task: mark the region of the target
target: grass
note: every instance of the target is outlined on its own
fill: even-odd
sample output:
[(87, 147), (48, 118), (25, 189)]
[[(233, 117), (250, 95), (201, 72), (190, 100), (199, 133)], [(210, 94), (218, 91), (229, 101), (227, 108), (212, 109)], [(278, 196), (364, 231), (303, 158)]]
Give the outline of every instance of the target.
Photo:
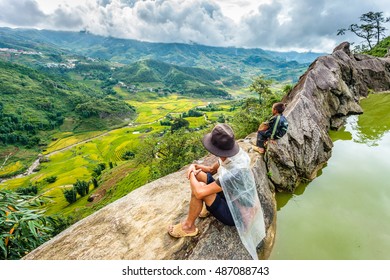
[(169, 113), (182, 113), (196, 106), (206, 105), (208, 103), (205, 101), (200, 99), (196, 99), (183, 96), (176, 94), (170, 94), (166, 96), (158, 96), (158, 94), (153, 92), (140, 92), (136, 94), (129, 92), (119, 87), (115, 87), (116, 92), (130, 104), (137, 108), (138, 118), (134, 121), (138, 124), (142, 124), (149, 123), (157, 121), (165, 116)]
[(91, 131), (93, 132), (77, 133), (77, 134), (70, 132), (59, 132), (53, 135), (52, 139), (57, 139), (50, 143), (47, 147), (43, 153), (43, 154), (47, 154), (67, 147), (78, 143), (82, 141), (87, 140), (103, 133), (103, 131)]
[(171, 96), (159, 98), (158, 100), (153, 100), (145, 102), (131, 101), (127, 101), (132, 105), (136, 107), (137, 109), (138, 116), (135, 122), (141, 124), (149, 123), (157, 121), (164, 117), (169, 113), (183, 113), (196, 106), (203, 106), (207, 104), (207, 102), (197, 99), (192, 99), (184, 97), (177, 95), (169, 95)]
[[(41, 163), (40, 167), (40, 171), (24, 178), (10, 180), (0, 184), (0, 188), (14, 189), (21, 186), (26, 187), (31, 183), (39, 185), (39, 194), (43, 193), (51, 198), (51, 203), (48, 204), (47, 209), (48, 214), (60, 213), (64, 215), (69, 215), (74, 212), (67, 209), (76, 207), (81, 213), (84, 198), (78, 200), (75, 204), (70, 207), (64, 197), (62, 191), (65, 188), (73, 185), (77, 179), (82, 180), (90, 180), (93, 169), (99, 163), (104, 162), (108, 166), (109, 161), (121, 163), (120, 155), (127, 150), (134, 150), (144, 134), (133, 134), (133, 132), (141, 130), (146, 127), (142, 127), (127, 128), (119, 129), (99, 138), (90, 141), (90, 142), (78, 145), (68, 150), (59, 152), (50, 156), (50, 162)], [(132, 178), (128, 178), (121, 184), (115, 187), (119, 194), (115, 192), (109, 197), (115, 198), (129, 192), (135, 188), (140, 186), (146, 183), (148, 178), (148, 172), (141, 172), (139, 169)], [(56, 176), (57, 180), (53, 184), (48, 184), (44, 179), (51, 176)], [(163, 128), (158, 125), (160, 130)], [(138, 179), (135, 177), (140, 176)]]
[[(69, 204), (64, 198), (62, 194), (62, 189), (54, 188), (46, 193), (55, 199), (56, 203), (55, 207), (51, 207), (46, 214), (51, 215), (61, 212), (64, 216), (72, 216), (78, 220), (83, 218), (102, 208), (106, 205), (126, 195), (135, 189), (147, 183), (149, 176), (149, 167), (141, 167), (134, 170), (134, 164), (131, 162), (122, 162), (116, 167), (104, 173), (102, 180), (104, 183), (100, 185), (97, 189), (92, 189), (92, 184), (90, 187), (90, 193), (84, 197), (78, 197), (78, 199), (75, 203)], [(103, 188), (108, 190), (104, 198), (96, 203), (89, 203), (87, 200), (89, 195), (97, 192)]]
[[(68, 149), (54, 153), (49, 157), (50, 161), (42, 163), (38, 172), (23, 178), (9, 180), (0, 184), (0, 189), (14, 189), (20, 187), (26, 187), (30, 184), (38, 185), (39, 193), (49, 197), (50, 201), (46, 206), (48, 215), (58, 214), (75, 217), (79, 219), (88, 215), (132, 191), (148, 182), (150, 178), (149, 167), (141, 166), (135, 166), (132, 161), (123, 161), (121, 157), (125, 151), (135, 151), (142, 140), (148, 134), (161, 131), (168, 128), (160, 125), (158, 121), (169, 113), (179, 114), (187, 111), (197, 106), (203, 106), (208, 103), (200, 99), (190, 99), (175, 94), (170, 96), (144, 102), (129, 102), (139, 110), (139, 115), (136, 121), (142, 124), (115, 129), (103, 135), (99, 136), (104, 131), (91, 131), (83, 133), (75, 133), (71, 131), (59, 131), (52, 136), (53, 141), (47, 147), (45, 154), (64, 148), (70, 145), (75, 145)], [(93, 193), (103, 187), (108, 189), (106, 194), (100, 202), (92, 204), (86, 201), (88, 196), (80, 198), (70, 206), (63, 196), (63, 190), (71, 187), (78, 180), (90, 180), (94, 168), (100, 163), (105, 163), (107, 167), (102, 174), (99, 188), (90, 192)], [(235, 112), (227, 112), (231, 105), (227, 104), (217, 105), (225, 111), (206, 112), (210, 120), (216, 120), (222, 112), (226, 117), (231, 115)], [(203, 116), (187, 118), (191, 128), (196, 128), (208, 123)], [(25, 163), (15, 162), (11, 165), (7, 166), (8, 170), (16, 170)], [(56, 176), (57, 180), (51, 184), (47, 183), (45, 179), (51, 176)], [(115, 163), (116, 167), (109, 170), (109, 162)], [(68, 120), (64, 125), (71, 127), (72, 120)], [(80, 144), (76, 143), (90, 139), (90, 140)], [(20, 153), (26, 152), (20, 149)], [(31, 157), (35, 159), (32, 152)]]
[(16, 174), (20, 171), (25, 169), (27, 167), (20, 161), (18, 161), (11, 165), (6, 166), (0, 170), (0, 178), (6, 175), (12, 174)]
[(191, 117), (185, 118), (190, 124), (189, 128), (197, 128), (201, 126), (207, 125), (208, 123), (205, 119), (204, 115), (199, 117)]
[(8, 159), (0, 170), (0, 178), (5, 177), (13, 176), (14, 174), (18, 174), (32, 164), (37, 158), (38, 152), (34, 150), (30, 150), (22, 147), (14, 146), (9, 146), (5, 147), (0, 147), (0, 158), (1, 160), (0, 165), (1, 167), (8, 156)]
[[(88, 202), (87, 199), (91, 193), (83, 197), (78, 196), (78, 200), (70, 205), (65, 199), (62, 192), (62, 188), (53, 189), (46, 193), (47, 195), (52, 197), (55, 202), (46, 212), (47, 215), (54, 215), (60, 213), (63, 215), (68, 217), (71, 216), (78, 220), (83, 218), (88, 215), (84, 215), (86, 209), (89, 209), (86, 206)], [(66, 187), (70, 188), (73, 186), (68, 186)], [(88, 213), (91, 214), (93, 213)]]
[(225, 118), (231, 117), (237, 112), (233, 111), (229, 111), (228, 109), (230, 109), (230, 106), (219, 106), (222, 110), (223, 111), (218, 111), (206, 112), (206, 113), (208, 120), (213, 121), (213, 122), (217, 121), (220, 115), (222, 114)]
[(7, 189), (14, 190), (18, 188), (19, 187), (27, 187), (30, 183), (30, 182), (32, 175), (24, 177), (8, 180), (8, 181), (0, 183), (0, 189)]
[(77, 123), (77, 121), (73, 118), (67, 117), (69, 118), (65, 118), (63, 123), (60, 127), (60, 130), (63, 131), (68, 131), (68, 132), (73, 130), (73, 129)]
[[(129, 172), (126, 176), (122, 177), (120, 181), (115, 184), (114, 188), (110, 189), (107, 196), (103, 199), (102, 203), (105, 205), (110, 203), (126, 195), (137, 188), (142, 186), (146, 184), (149, 179), (149, 167), (139, 167)], [(114, 171), (111, 175), (115, 175)]]

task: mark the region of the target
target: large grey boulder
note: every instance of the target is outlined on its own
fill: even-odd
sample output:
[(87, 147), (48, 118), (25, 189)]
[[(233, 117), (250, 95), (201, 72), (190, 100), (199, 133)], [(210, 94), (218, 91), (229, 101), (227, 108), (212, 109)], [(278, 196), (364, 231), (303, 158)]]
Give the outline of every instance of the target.
[[(24, 259), (65, 260), (119, 260), (123, 259), (130, 260), (193, 259), (251, 259), (250, 255), (243, 246), (235, 228), (224, 225), (212, 217), (198, 220), (197, 225), (201, 233), (195, 238), (188, 237), (179, 239), (175, 239), (169, 236), (167, 232), (168, 224), (177, 223), (184, 219), (188, 210), (190, 195), (189, 183), (186, 177), (186, 169), (182, 170), (159, 179), (135, 190), (126, 196), (105, 207), (75, 224), (24, 257)], [(259, 247), (259, 257), (267, 258), (272, 248), (275, 234), (276, 206), (272, 186), (268, 181), (266, 167), (262, 157), (252, 152), (250, 143), (241, 141), (240, 146), (250, 153), (260, 199), (264, 211), (267, 231), (267, 235)], [(206, 164), (212, 162), (217, 158), (210, 156), (204, 159)]]
[(360, 99), (367, 96), (370, 90), (375, 91), (384, 91), (390, 89), (390, 58), (378, 58), (366, 55), (352, 54), (349, 49), (349, 43), (345, 42), (335, 48), (334, 52), (330, 55), (320, 57), (312, 63), (308, 70), (300, 79), (298, 83), (283, 101), (289, 103), (284, 114), (289, 122), (289, 129), (287, 135), (273, 144), (269, 145), (266, 159), (271, 178), (277, 189), (292, 192), (302, 179), (313, 179), (319, 170), (331, 156), (332, 142), (328, 134), (328, 129), (338, 129), (349, 114), (359, 114), (363, 112), (359, 104)]

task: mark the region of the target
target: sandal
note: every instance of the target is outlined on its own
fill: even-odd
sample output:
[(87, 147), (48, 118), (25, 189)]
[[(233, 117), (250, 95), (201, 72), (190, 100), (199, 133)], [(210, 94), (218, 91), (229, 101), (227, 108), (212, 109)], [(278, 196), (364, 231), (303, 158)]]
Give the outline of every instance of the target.
[(209, 216), (210, 214), (211, 213), (207, 210), (206, 205), (207, 204), (203, 203), (203, 206), (201, 211), (199, 215), (199, 218), (205, 218)]
[(176, 238), (187, 237), (191, 237), (196, 236), (199, 232), (198, 228), (196, 228), (194, 232), (192, 232), (188, 233), (183, 230), (182, 225), (181, 223), (174, 225), (170, 225), (168, 229), (168, 234)]
[(261, 154), (264, 154), (265, 153), (265, 149), (264, 148), (260, 148), (256, 146), (252, 147), (253, 150)]

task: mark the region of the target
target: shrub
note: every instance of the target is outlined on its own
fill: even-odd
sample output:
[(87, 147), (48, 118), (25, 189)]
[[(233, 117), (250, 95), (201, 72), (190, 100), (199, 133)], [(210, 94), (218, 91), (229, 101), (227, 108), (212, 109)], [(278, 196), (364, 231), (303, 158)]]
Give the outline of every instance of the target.
[(83, 181), (77, 180), (75, 184), (72, 186), (74, 186), (74, 190), (82, 197), (89, 193), (89, 183), (85, 181)]
[(66, 200), (67, 200), (69, 204), (74, 203), (77, 199), (77, 193), (75, 189), (73, 188), (69, 189), (67, 189), (63, 191), (64, 196)]
[(53, 216), (49, 216), (53, 221), (53, 230), (52, 235), (54, 236), (58, 234), (76, 222), (72, 216), (65, 217), (57, 215)]
[(179, 130), (179, 129), (185, 127), (183, 128), (188, 128), (189, 126), (189, 122), (186, 120), (182, 118), (179, 118), (175, 119), (171, 127), (171, 132), (173, 132)]
[(258, 99), (254, 98), (248, 98), (244, 100), (241, 108), (237, 111), (233, 117), (232, 125), (237, 139), (242, 138), (253, 132), (257, 131), (259, 124), (267, 119), (272, 116), (271, 110), (273, 103), (280, 101), (283, 93), (274, 93), (276, 94), (264, 95), (261, 104)]
[(217, 122), (221, 123), (225, 123), (226, 119), (225, 121), (225, 116), (222, 114), (221, 113), (218, 117)]
[(20, 259), (32, 250), (47, 241), (52, 237), (54, 220), (53, 218), (44, 216), (44, 210), (40, 209), (33, 209), (33, 207), (39, 206), (44, 203), (43, 198), (35, 198), (31, 196), (23, 195), (13, 192), (4, 190), (0, 192), (0, 259)]
[(98, 186), (98, 182), (96, 178), (94, 177), (93, 176), (92, 180), (91, 180), (94, 187), (95, 188), (99, 187)]
[(203, 113), (201, 112), (196, 110), (190, 109), (187, 113), (183, 113), (182, 118), (191, 117), (198, 117), (203, 116)]
[(160, 123), (161, 126), (170, 126), (173, 124), (168, 120), (161, 120)]
[(37, 194), (38, 193), (38, 189), (36, 185), (29, 185), (29, 186), (24, 188), (22, 187), (16, 189), (16, 191), (18, 194), (25, 195), (32, 195), (32, 196)]
[(97, 177), (101, 175), (102, 171), (105, 170), (106, 166), (106, 164), (104, 163), (99, 163), (93, 170), (93, 174), (92, 172), (93, 177)]
[(203, 146), (201, 140), (206, 131), (196, 131), (189, 133), (183, 128), (173, 133), (169, 132), (165, 133), (163, 136), (151, 135), (145, 138), (143, 142), (139, 145), (137, 152), (136, 163), (150, 166), (151, 178), (156, 179), (162, 176), (169, 174), (178, 170), (185, 165), (196, 159), (200, 158), (206, 154), (206, 151)]
[(133, 159), (135, 157), (135, 153), (131, 151), (127, 151), (123, 153), (121, 157), (122, 159), (126, 160)]
[(57, 176), (51, 176), (46, 178), (45, 177), (45, 181), (48, 183), (53, 183), (57, 180)]

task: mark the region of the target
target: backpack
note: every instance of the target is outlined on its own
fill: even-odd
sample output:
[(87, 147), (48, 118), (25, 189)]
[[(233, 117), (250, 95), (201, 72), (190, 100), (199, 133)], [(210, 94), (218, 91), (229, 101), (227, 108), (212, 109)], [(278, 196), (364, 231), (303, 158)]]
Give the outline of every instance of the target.
[(286, 118), (282, 115), (278, 115), (276, 121), (275, 120), (274, 131), (271, 133), (274, 134), (274, 139), (279, 139), (283, 137), (286, 133), (288, 129), (288, 122)]

